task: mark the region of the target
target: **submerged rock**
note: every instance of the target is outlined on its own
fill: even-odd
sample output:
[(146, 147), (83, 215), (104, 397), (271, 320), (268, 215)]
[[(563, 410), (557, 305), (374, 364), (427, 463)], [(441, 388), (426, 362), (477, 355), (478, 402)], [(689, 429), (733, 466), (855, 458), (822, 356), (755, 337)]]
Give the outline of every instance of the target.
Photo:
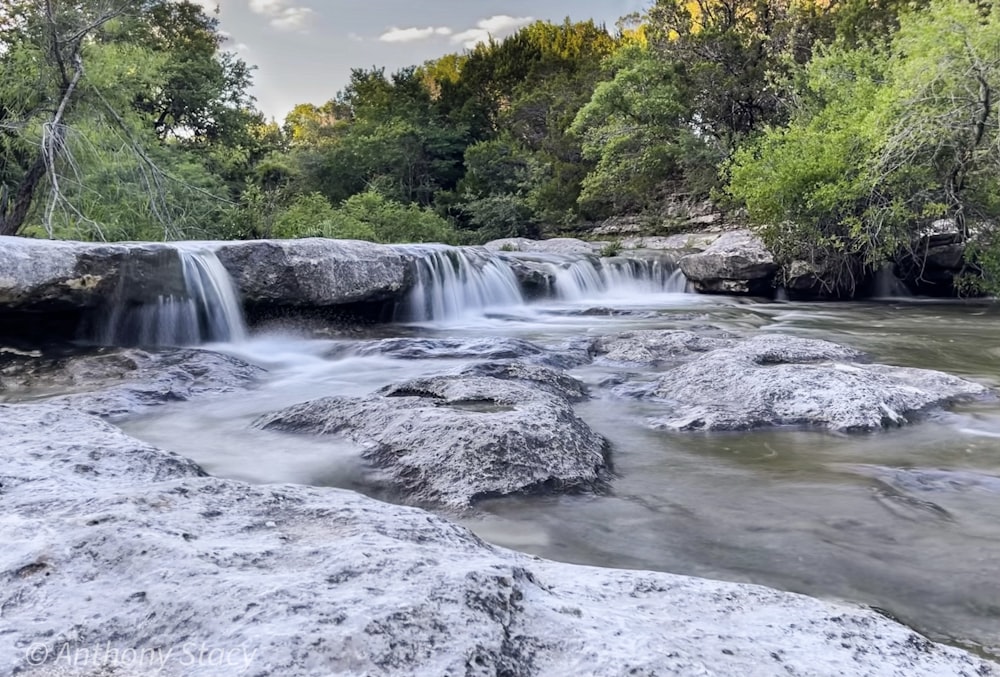
[(866, 675), (872, 677), (983, 677), (1000, 674), (1000, 667), (959, 649), (938, 645), (873, 611), (760, 587), (657, 573), (600, 569), (550, 562), (487, 545), (466, 530), (420, 510), (383, 504), (347, 491), (296, 486), (258, 486), (202, 476), (197, 467), (131, 440), (98, 419), (49, 406), (0, 406), (1, 540), (0, 672), (32, 677), (160, 674), (195, 677), (227, 675), (309, 677), (337, 675), (515, 675), (519, 677), (657, 675)]
[(376, 341), (368, 341), (340, 346), (336, 349), (361, 356), (383, 355), (403, 359), (493, 359), (543, 358), (547, 351), (538, 345), (521, 339), (467, 337), (469, 338), (389, 338)]
[(741, 230), (724, 233), (703, 251), (680, 258), (679, 264), (683, 273), (698, 291), (706, 293), (747, 294), (769, 294), (778, 267), (771, 253), (757, 236), (748, 231)]
[(348, 304), (379, 301), (400, 298), (413, 284), (410, 258), (392, 247), (363, 241), (305, 238), (296, 240), (265, 240), (221, 243), (217, 245), (217, 256), (232, 276), (245, 303), (266, 306), (314, 308), (325, 308)]
[(251, 386), (265, 371), (234, 357), (197, 349), (173, 349), (150, 352), (134, 349), (102, 350), (89, 354), (52, 358), (32, 357), (10, 360), (0, 370), (0, 390), (7, 399), (37, 399), (57, 392), (70, 393), (53, 397), (50, 402), (70, 405), (95, 415), (112, 416), (131, 413), (150, 406), (225, 393)]
[(518, 381), (541, 388), (572, 401), (585, 400), (588, 396), (585, 385), (579, 380), (568, 375), (564, 372), (547, 366), (517, 361), (498, 361), (473, 364), (460, 370), (457, 375), (472, 377), (486, 377)]
[[(677, 430), (739, 430), (778, 425), (814, 425), (836, 431), (866, 431), (905, 424), (925, 411), (961, 400), (985, 396), (989, 389), (979, 384), (936, 371), (860, 363), (865, 355), (853, 349), (824, 341), (787, 336), (771, 335), (751, 338), (706, 352), (668, 371), (650, 385), (641, 387), (640, 396), (665, 403), (666, 414), (653, 420), (654, 427)], [(636, 394), (634, 385), (627, 394)]]
[(574, 390), (571, 384), (537, 368), (508, 366), (499, 368), (478, 367), (492, 376), (450, 375), (418, 379), (386, 388), (372, 397), (356, 399), (332, 397), (304, 403), (258, 419), (255, 425), (265, 429), (299, 433), (344, 435), (363, 446), (362, 457), (384, 473), (389, 484), (415, 502), (463, 509), (480, 499), (517, 493), (556, 492), (601, 489), (608, 477), (605, 440), (576, 416), (562, 392)]

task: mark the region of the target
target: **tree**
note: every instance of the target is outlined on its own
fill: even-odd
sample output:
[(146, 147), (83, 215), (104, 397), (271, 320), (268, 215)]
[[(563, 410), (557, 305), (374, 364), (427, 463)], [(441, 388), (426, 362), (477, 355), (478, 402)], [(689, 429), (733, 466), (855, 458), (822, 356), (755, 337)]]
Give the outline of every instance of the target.
[(899, 31), (886, 46), (835, 47), (823, 52), (809, 65), (797, 112), (788, 127), (774, 128), (736, 154), (731, 167), (730, 193), (744, 203), (779, 257), (825, 261), (831, 275), (830, 285), (852, 291), (857, 275), (907, 253), (920, 232), (935, 218), (953, 218), (964, 228), (971, 220), (986, 221), (1000, 214), (1000, 136), (995, 101), (1000, 82), (1000, 7), (983, 9), (973, 3), (936, 1), (926, 8), (901, 16)]
[[(3, 161), (0, 173), (0, 234), (23, 233), (31, 217), (49, 237), (64, 234), (104, 239), (121, 235), (155, 236), (148, 229), (157, 223), (160, 237), (179, 237), (187, 227), (217, 214), (225, 188), (207, 165), (211, 158), (186, 153), (189, 139), (169, 144), (161, 143), (155, 132), (183, 125), (191, 139), (219, 138), (220, 123), (227, 110), (236, 114), (240, 122), (229, 125), (234, 139), (248, 132), (247, 115), (236, 109), (248, 102), (237, 94), (248, 82), (239, 79), (227, 95), (217, 90), (214, 98), (187, 99), (188, 103), (160, 109), (147, 108), (152, 93), (164, 94), (186, 77), (176, 69), (179, 63), (195, 64), (179, 54), (188, 49), (200, 59), (220, 45), (215, 24), (189, 2), (173, 3), (163, 0), (22, 0), (0, 9), (0, 106), (3, 128)], [(209, 110), (203, 107), (212, 101), (220, 104)]]

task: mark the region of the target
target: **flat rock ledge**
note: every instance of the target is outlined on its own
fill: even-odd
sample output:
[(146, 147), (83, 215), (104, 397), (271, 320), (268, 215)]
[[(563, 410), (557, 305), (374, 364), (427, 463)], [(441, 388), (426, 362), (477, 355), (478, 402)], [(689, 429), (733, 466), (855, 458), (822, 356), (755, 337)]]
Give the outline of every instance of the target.
[[(862, 432), (905, 425), (931, 410), (958, 402), (991, 396), (990, 389), (977, 383), (937, 371), (867, 363), (866, 355), (855, 349), (820, 340), (780, 335), (758, 336), (746, 339), (717, 339), (717, 346), (697, 342), (685, 332), (665, 332), (658, 345), (678, 345), (672, 356), (680, 362), (649, 383), (628, 383), (617, 387), (617, 393), (663, 403), (664, 413), (649, 420), (654, 428), (682, 431), (741, 430), (774, 426), (813, 426), (839, 432)], [(634, 339), (628, 338), (619, 350), (624, 350)]]
[(363, 458), (383, 473), (385, 482), (410, 502), (464, 511), (479, 499), (526, 493), (560, 493), (603, 489), (610, 475), (606, 441), (575, 415), (569, 400), (584, 397), (583, 385), (546, 366), (507, 364), (474, 365), (461, 373), (418, 379), (389, 387), (367, 398), (326, 398), (298, 405), (258, 419), (256, 427), (295, 433), (344, 436), (361, 445)]
[(934, 643), (873, 611), (760, 587), (657, 573), (601, 569), (549, 562), (485, 544), (467, 530), (420, 510), (389, 505), (347, 491), (295, 486), (257, 486), (205, 476), (195, 464), (135, 441), (97, 418), (55, 405), (0, 405), (0, 499), (2, 503), (0, 569), (0, 673), (30, 677), (101, 677), (111, 675), (302, 677), (428, 675), (541, 677), (654, 675), (938, 677), (984, 677), (1000, 674), (1000, 667), (958, 649)]

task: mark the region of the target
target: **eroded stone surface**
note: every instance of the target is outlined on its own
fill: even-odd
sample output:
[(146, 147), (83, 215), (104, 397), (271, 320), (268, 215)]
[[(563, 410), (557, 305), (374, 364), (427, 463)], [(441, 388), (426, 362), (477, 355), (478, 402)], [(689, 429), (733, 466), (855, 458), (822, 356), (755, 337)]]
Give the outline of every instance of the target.
[[(343, 435), (363, 446), (363, 458), (384, 472), (389, 483), (413, 502), (465, 509), (478, 499), (527, 492), (560, 492), (602, 488), (608, 477), (605, 441), (576, 416), (563, 393), (571, 384), (535, 367), (494, 368), (490, 376), (455, 374), (413, 380), (386, 388), (370, 398), (326, 398), (298, 405), (262, 418), (255, 424), (265, 429), (324, 435)], [(472, 373), (485, 369), (472, 367)]]
[[(138, 443), (96, 418), (50, 405), (0, 406), (0, 536), (6, 546), (0, 551), (0, 672), (35, 677), (94, 677), (121, 674), (160, 674), (168, 677), (380, 675), (509, 675), (517, 677), (663, 675), (934, 677), (986, 677), (1000, 673), (1000, 667), (958, 649), (938, 645), (872, 611), (759, 587), (656, 573), (600, 569), (549, 562), (487, 545), (466, 530), (423, 511), (384, 504), (347, 491), (295, 486), (258, 486), (202, 476), (197, 466)], [(81, 649), (109, 657), (108, 651), (145, 651), (158, 662), (144, 665), (71, 660)], [(204, 647), (226, 651), (232, 663), (190, 659)]]
[(217, 256), (232, 276), (245, 302), (256, 304), (295, 307), (319, 308), (399, 298), (412, 284), (409, 256), (391, 247), (368, 242), (317, 238), (305, 238), (296, 240), (268, 240), (215, 243)]
[(654, 427), (677, 430), (739, 430), (778, 425), (807, 425), (838, 431), (865, 431), (901, 425), (929, 410), (958, 401), (986, 396), (990, 391), (982, 385), (941, 372), (863, 363), (864, 355), (857, 350), (825, 341), (778, 335), (753, 337), (705, 352), (669, 370), (651, 384), (622, 386), (621, 393), (663, 402), (665, 412), (652, 421)]
[(262, 369), (234, 357), (200, 349), (169, 349), (150, 352), (137, 349), (98, 350), (90, 354), (51, 358), (23, 356), (8, 360), (0, 369), (0, 392), (8, 399), (39, 398), (56, 392), (67, 393), (53, 397), (50, 401), (69, 405), (95, 415), (110, 416), (132, 413), (147, 407), (225, 393), (251, 386), (264, 373)]
[(703, 251), (683, 257), (680, 261), (680, 269), (699, 291), (711, 293), (741, 293), (752, 294), (767, 293), (778, 268), (772, 255), (757, 236), (745, 230), (724, 233)]

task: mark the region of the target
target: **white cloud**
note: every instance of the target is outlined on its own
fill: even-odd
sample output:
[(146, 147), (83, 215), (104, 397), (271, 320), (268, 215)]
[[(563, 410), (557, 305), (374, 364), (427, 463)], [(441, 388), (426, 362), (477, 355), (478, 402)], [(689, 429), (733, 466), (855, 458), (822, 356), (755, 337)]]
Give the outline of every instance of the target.
[(394, 27), (388, 30), (379, 37), (379, 41), (391, 43), (404, 43), (424, 40), (436, 36), (448, 36), (452, 34), (452, 29), (445, 27), (434, 27), (430, 26), (425, 28), (412, 27), (408, 28), (400, 28)]
[(314, 12), (310, 7), (290, 5), (289, 0), (249, 0), (249, 7), (253, 12), (269, 18), (270, 25), (280, 30), (303, 30), (307, 22)]
[(534, 17), (514, 17), (507, 15), (497, 15), (478, 21), (475, 27), (452, 35), (451, 39), (453, 43), (462, 45), (468, 49), (473, 49), (477, 44), (488, 41), (491, 37), (496, 38), (503, 38), (513, 33), (520, 28), (534, 22)]

